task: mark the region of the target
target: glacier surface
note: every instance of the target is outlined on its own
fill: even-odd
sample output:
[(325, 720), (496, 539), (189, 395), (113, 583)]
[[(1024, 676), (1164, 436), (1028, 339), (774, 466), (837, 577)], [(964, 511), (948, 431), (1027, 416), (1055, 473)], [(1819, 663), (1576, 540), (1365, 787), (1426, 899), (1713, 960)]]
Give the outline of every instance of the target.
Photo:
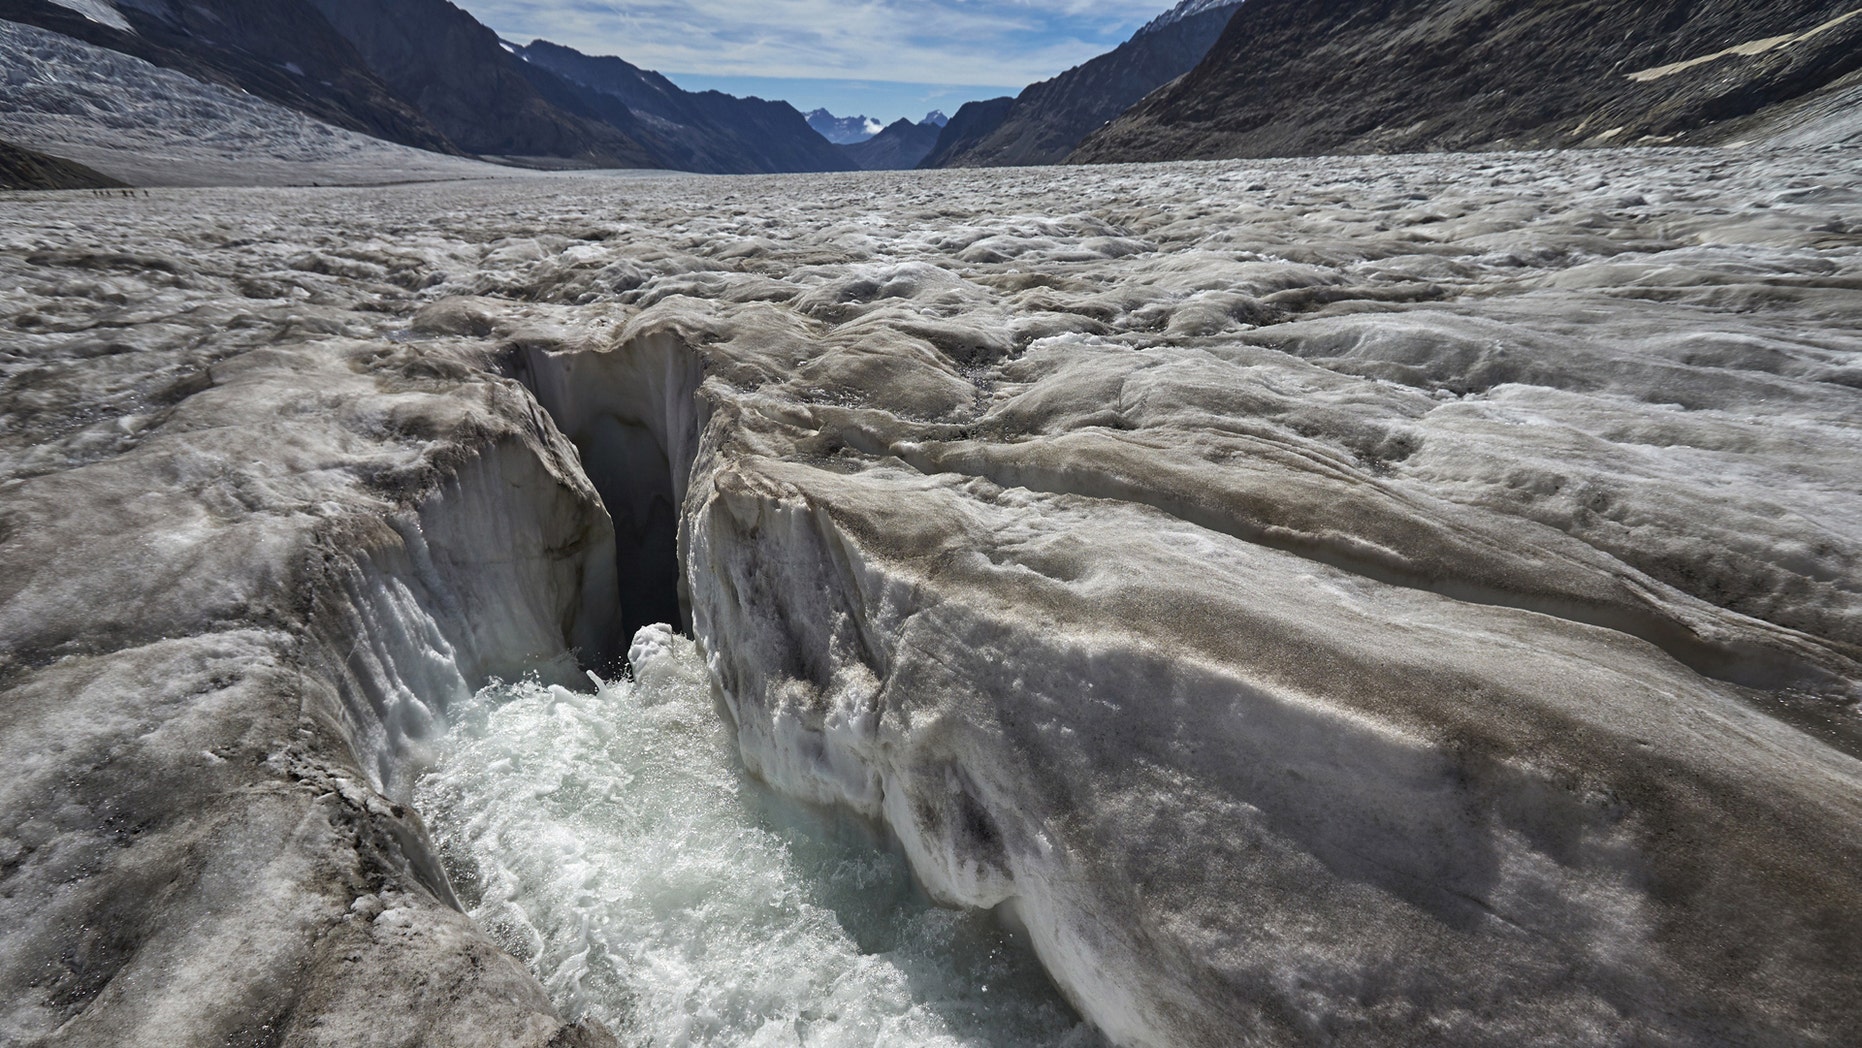
[[(929, 897), (1019, 926), (1059, 992), (1117, 1044), (1847, 1044), (1862, 1027), (1862, 737), (1856, 718), (1862, 651), (1862, 152), (1748, 148), (721, 179), (536, 178), (343, 190), (158, 190), (148, 198), (10, 197), (0, 218), (5, 429), (0, 435), (0, 753), (12, 769), (0, 808), (0, 1038), (30, 1043), (178, 1043), (249, 1036), (289, 1044), (402, 1044), (436, 1020), (460, 1043), (608, 1043), (559, 956), (512, 961), (455, 904), (499, 925), (476, 888), (455, 894), (415, 804), (423, 770), (501, 716), (652, 719), (636, 692), (550, 693), (617, 665), (629, 628), (669, 607), (689, 633), (745, 770), (780, 795), (882, 824)], [(424, 797), (453, 826), (509, 818), (495, 803), (473, 815), (444, 762)], [(537, 671), (494, 713), (478, 690)], [(455, 874), (477, 837), (444, 837)], [(594, 861), (588, 891), (620, 890)]]

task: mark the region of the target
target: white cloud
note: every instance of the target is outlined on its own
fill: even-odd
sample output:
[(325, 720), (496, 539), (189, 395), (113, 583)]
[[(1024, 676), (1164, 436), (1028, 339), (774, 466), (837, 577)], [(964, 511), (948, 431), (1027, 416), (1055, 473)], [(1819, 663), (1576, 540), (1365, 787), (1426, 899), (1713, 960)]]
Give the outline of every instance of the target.
[(923, 0), (592, 0), (464, 0), (465, 6), (500, 33), (523, 41), (539, 36), (592, 53), (615, 54), (646, 68), (715, 75), (883, 80), (941, 84), (977, 84), (1019, 88), (1103, 53), (1169, 5), (1168, 0)]

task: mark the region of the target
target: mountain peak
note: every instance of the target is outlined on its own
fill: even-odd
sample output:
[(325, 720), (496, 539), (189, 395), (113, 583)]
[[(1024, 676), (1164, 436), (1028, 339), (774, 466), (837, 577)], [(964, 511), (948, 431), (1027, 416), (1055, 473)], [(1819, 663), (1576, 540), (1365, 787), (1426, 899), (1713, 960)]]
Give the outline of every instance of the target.
[(853, 165), (805, 123), (803, 116), (787, 103), (737, 97), (718, 91), (688, 92), (658, 72), (643, 69), (613, 55), (587, 55), (575, 49), (539, 39), (519, 50), (519, 55), (583, 92), (583, 102), (600, 113), (620, 113), (643, 126), (641, 133), (663, 152), (669, 167), (717, 173), (752, 173), (847, 170)]
[(1188, 19), (1219, 9), (1239, 6), (1244, 0), (1184, 0), (1175, 7), (1154, 19), (1139, 30), (1137, 35), (1152, 33)]
[(1057, 163), (1084, 140), (1154, 90), (1191, 71), (1215, 43), (1238, 12), (1249, 9), (1239, 0), (1183, 0), (1114, 49), (1053, 78), (1030, 86), (1012, 101), (959, 109), (927, 163), (937, 166), (1000, 166)]
[(942, 129), (928, 122), (915, 123), (907, 118), (900, 118), (883, 129), (879, 134), (864, 142), (845, 145), (839, 147), (856, 166), (866, 170), (907, 170), (917, 167), (937, 144)]
[(919, 123), (923, 125), (929, 125), (941, 128), (948, 125), (950, 119), (942, 110), (932, 110)]
[(849, 117), (838, 117), (825, 108), (819, 108), (807, 114), (805, 118), (810, 126), (830, 142), (839, 145), (857, 144), (870, 140), (885, 129), (885, 125), (876, 119), (864, 115)]

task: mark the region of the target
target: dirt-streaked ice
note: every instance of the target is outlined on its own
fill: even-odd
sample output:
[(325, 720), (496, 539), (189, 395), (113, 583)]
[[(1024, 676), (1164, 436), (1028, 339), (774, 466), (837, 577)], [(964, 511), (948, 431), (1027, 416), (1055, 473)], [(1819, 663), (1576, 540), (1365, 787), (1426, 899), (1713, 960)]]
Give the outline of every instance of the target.
[(1849, 148), (1409, 157), (1093, 169), (722, 179), (549, 179), (333, 191), (162, 191), (147, 199), (9, 198), (0, 230), (6, 427), (0, 447), (1, 759), (15, 769), (0, 807), (3, 1036), (233, 1037), (241, 1016), (277, 1017), (283, 1043), (380, 1043), (438, 1013), (489, 1042), (547, 1043), (559, 1026), (534, 984), (509, 1005), (497, 952), (450, 909), (407, 791), (484, 677), (530, 663), (569, 683), (564, 648), (612, 658), (630, 607), (673, 606), (694, 631), (746, 768), (783, 794), (883, 819), (931, 896), (1013, 918), (1076, 1008), (1118, 1044), (1845, 1044), (1862, 1025), (1862, 740), (1855, 709), (1862, 673), (1862, 153)]

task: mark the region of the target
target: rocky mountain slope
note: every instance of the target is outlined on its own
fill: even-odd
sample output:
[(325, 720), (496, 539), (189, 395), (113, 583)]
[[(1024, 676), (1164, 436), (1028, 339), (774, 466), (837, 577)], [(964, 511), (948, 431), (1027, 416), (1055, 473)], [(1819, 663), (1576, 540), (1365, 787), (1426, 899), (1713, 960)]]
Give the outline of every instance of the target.
[(918, 167), (936, 146), (942, 132), (941, 126), (928, 120), (917, 124), (901, 118), (887, 127), (876, 136), (865, 142), (840, 147), (844, 155), (862, 170), (908, 170)]
[(848, 170), (854, 166), (785, 102), (731, 96), (717, 91), (687, 92), (656, 72), (641, 69), (613, 56), (595, 57), (546, 41), (511, 47), (514, 55), (573, 84), (620, 103), (635, 119), (631, 134), (649, 144), (672, 168), (711, 173), (767, 173)]
[(959, 150), (940, 150), (938, 166), (966, 167), (1050, 164), (1063, 160), (1089, 135), (1153, 91), (1189, 71), (1205, 56), (1237, 9), (1241, 1), (1188, 0), (1158, 18), (1113, 51), (1024, 90), (1002, 116), (1000, 125)]
[(1760, 4), (1729, 0), (1624, 4), (1606, 0), (1536, 0), (1508, 5), (1479, 0), (1248, 0), (1203, 62), (1189, 75), (1152, 95), (1081, 145), (1071, 158), (1080, 162), (1678, 142), (1707, 143), (1746, 135), (1769, 114), (1810, 101), (1862, 66), (1862, 9), (1852, 0), (1789, 0)]
[(0, 18), (42, 27), (202, 79), (231, 86), (338, 126), (422, 149), (505, 157), (544, 157), (596, 166), (665, 167), (665, 161), (629, 134), (632, 119), (625, 111), (601, 112), (570, 86), (515, 59), (498, 46), (496, 35), (447, 0), (198, 0), (138, 0), (134, 3), (94, 0), (88, 14), (45, 0), (0, 0)]
[(0, 138), (25, 148), (78, 162), (115, 180), (137, 186), (294, 185), (349, 185), (509, 175), (509, 170), (469, 158), (414, 148), (335, 126), (241, 90), (154, 65), (138, 58), (38, 27), (0, 20), (0, 52), (7, 64), (0, 81)]
[(950, 161), (966, 152), (1000, 127), (1016, 100), (1012, 96), (965, 103), (948, 121), (940, 131), (938, 138), (919, 167), (928, 169), (951, 166)]
[(0, 19), (40, 27), (206, 81), (230, 86), (345, 129), (428, 150), (460, 152), (450, 139), (407, 100), (397, 94), (307, 0), (202, 0), (186, 3), (150, 0), (116, 6), (97, 0), (89, 15), (49, 0), (0, 0)]
[(785, 103), (682, 91), (662, 77), (615, 59), (594, 59), (547, 43), (508, 50), (490, 29), (447, 0), (139, 0), (135, 3), (88, 0), (81, 10), (48, 0), (0, 0), (0, 18), (41, 27), (211, 82), (233, 87), (341, 127), (420, 148), (500, 158), (533, 165), (669, 168), (730, 173), (854, 169)]
[(509, 54), (492, 31), (446, 0), (308, 0), (401, 97), (409, 99), (462, 149), (483, 155), (573, 158), (601, 166), (660, 167), (666, 164), (629, 132), (624, 115), (585, 108), (572, 89)]
[(0, 139), (0, 189), (14, 190), (85, 189), (122, 187), (124, 183), (103, 175), (81, 164), (27, 149)]

